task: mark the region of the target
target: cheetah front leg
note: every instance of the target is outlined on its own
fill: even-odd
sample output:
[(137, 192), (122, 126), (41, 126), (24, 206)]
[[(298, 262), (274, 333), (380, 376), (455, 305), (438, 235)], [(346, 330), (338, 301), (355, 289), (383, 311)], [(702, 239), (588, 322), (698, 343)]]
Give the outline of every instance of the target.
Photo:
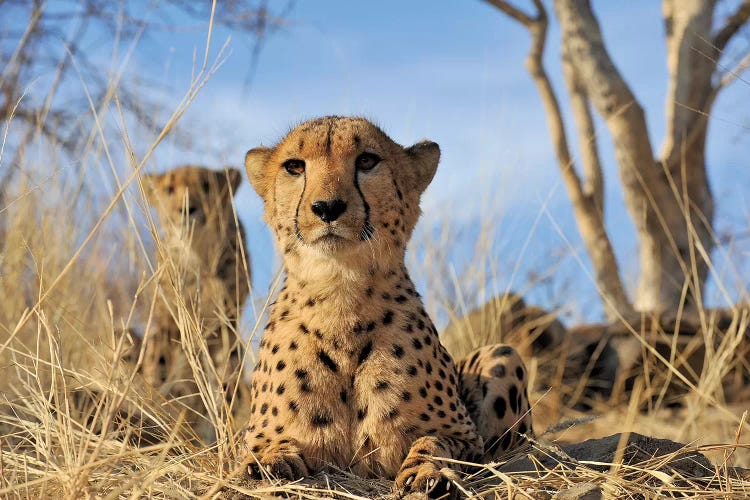
[(260, 480), (270, 476), (277, 479), (296, 480), (309, 475), (309, 468), (306, 463), (298, 442), (293, 439), (281, 439), (269, 442), (264, 446), (255, 445), (251, 448), (245, 459), (247, 463), (248, 471), (251, 478)]
[(465, 452), (468, 445), (459, 440), (432, 436), (426, 436), (418, 439), (414, 442), (395, 479), (394, 489), (401, 493), (426, 493), (429, 498), (440, 498), (451, 493), (451, 480), (441, 471), (445, 467), (451, 467), (450, 463), (440, 459), (460, 458)]

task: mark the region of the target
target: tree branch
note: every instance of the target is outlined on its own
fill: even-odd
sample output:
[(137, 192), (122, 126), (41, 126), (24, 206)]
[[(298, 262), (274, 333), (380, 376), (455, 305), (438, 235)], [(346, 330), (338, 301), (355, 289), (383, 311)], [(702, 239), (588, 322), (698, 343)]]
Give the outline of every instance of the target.
[(498, 9), (502, 12), (523, 25), (529, 27), (534, 23), (535, 19), (509, 3), (503, 0), (483, 0), (487, 3)]
[(713, 45), (718, 54), (723, 51), (733, 36), (747, 23), (750, 18), (750, 0), (744, 0), (733, 14), (728, 17), (723, 27), (717, 31), (713, 38)]
[[(548, 17), (541, 0), (533, 0), (538, 13), (532, 18), (501, 0), (494, 0), (489, 3), (527, 27), (531, 35), (531, 46), (525, 64), (537, 88), (545, 110), (548, 126), (556, 156), (559, 169), (573, 206), (574, 215), (581, 235), (590, 257), (595, 271), (596, 286), (604, 299), (605, 313), (610, 320), (618, 319), (618, 314), (630, 313), (632, 309), (623, 286), (614, 252), (603, 222), (603, 211), (600, 203), (602, 199), (601, 183), (595, 196), (588, 196), (583, 190), (572, 159), (559, 104), (550, 80), (543, 65), (543, 58), (546, 42)], [(590, 170), (596, 170), (598, 166), (598, 155), (595, 155), (596, 161), (589, 164)], [(592, 130), (594, 125), (588, 123)]]

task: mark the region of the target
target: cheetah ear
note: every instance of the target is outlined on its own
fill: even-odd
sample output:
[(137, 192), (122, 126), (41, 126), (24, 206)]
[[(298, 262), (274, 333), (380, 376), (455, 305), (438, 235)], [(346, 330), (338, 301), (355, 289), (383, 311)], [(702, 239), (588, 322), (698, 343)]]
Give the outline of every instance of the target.
[(405, 152), (411, 160), (413, 165), (412, 184), (412, 188), (416, 189), (420, 194), (425, 190), (432, 180), (436, 171), (440, 157), (440, 149), (437, 143), (431, 141), (425, 140), (404, 149)]
[(245, 156), (245, 166), (250, 182), (257, 193), (265, 200), (265, 196), (268, 188), (268, 181), (265, 167), (274, 149), (261, 146), (248, 151)]
[(232, 193), (235, 194), (240, 186), (242, 179), (241, 173), (239, 169), (231, 167), (226, 167), (222, 170), (217, 172), (219, 182), (223, 183), (228, 181), (228, 183), (231, 188)]
[(164, 174), (145, 174), (141, 176), (142, 181), (142, 185), (145, 197), (147, 202), (154, 204), (156, 199), (159, 185), (159, 181)]

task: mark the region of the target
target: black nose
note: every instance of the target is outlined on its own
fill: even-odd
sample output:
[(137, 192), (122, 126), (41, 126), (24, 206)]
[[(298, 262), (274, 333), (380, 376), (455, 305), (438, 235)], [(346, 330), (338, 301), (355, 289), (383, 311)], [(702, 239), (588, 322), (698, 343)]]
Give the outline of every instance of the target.
[(335, 221), (342, 214), (346, 211), (347, 205), (345, 202), (339, 199), (332, 200), (318, 200), (312, 203), (312, 212), (325, 222), (328, 223)]

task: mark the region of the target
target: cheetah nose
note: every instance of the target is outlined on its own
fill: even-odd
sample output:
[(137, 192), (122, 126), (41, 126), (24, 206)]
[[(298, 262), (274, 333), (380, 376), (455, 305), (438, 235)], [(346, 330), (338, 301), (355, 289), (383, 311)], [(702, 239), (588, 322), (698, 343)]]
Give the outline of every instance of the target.
[(318, 200), (312, 203), (312, 212), (316, 215), (323, 221), (327, 223), (330, 223), (336, 220), (346, 211), (347, 205), (345, 202), (339, 199), (335, 199), (333, 200)]

